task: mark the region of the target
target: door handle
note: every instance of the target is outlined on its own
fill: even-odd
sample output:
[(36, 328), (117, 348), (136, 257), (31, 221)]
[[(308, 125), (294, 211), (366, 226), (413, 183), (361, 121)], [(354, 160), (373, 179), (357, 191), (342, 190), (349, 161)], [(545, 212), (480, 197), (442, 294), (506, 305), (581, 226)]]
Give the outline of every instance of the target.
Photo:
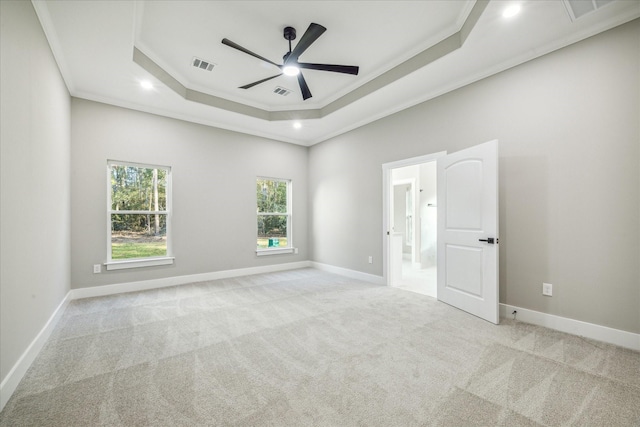
[(486, 242), (490, 244), (498, 243), (498, 239), (495, 239), (491, 237), (490, 238), (484, 239), (479, 239), (480, 242)]

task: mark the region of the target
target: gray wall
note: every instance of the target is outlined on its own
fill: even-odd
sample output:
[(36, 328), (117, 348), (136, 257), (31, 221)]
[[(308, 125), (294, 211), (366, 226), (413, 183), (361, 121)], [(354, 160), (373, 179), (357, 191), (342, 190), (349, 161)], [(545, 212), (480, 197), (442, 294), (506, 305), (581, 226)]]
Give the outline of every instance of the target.
[[(78, 99), (71, 101), (30, 2), (0, 1), (1, 158), (0, 205), (0, 377), (2, 381), (40, 331), (72, 285), (76, 288), (209, 272), (310, 259), (377, 275), (382, 274), (382, 163), (444, 150), (453, 151), (496, 138), (500, 140), (501, 302), (640, 333), (640, 60), (640, 25), (638, 20), (308, 149)], [(92, 275), (92, 265), (106, 261), (106, 159), (173, 166), (175, 265)], [(254, 180), (256, 175), (289, 178), (294, 180), (294, 236), (300, 254), (256, 258)], [(541, 297), (541, 282), (554, 283), (554, 297)]]
[[(640, 209), (640, 128), (640, 20), (632, 22), (312, 147), (310, 151), (310, 193), (312, 220), (312, 257), (315, 261), (378, 275), (382, 275), (382, 163), (443, 151), (452, 152), (493, 139), (499, 139), (500, 197), (500, 302), (633, 332), (640, 333)], [(554, 284), (554, 296), (550, 298), (541, 295), (542, 281)], [(366, 263), (369, 254), (374, 255), (374, 265)]]
[(31, 2), (0, 1), (0, 156), (1, 162), (0, 203), (0, 381), (4, 380), (10, 370), (44, 326), (69, 290), (70, 240), (70, 188), (69, 180), (70, 136), (69, 94), (59, 72)]
[[(307, 186), (308, 148), (223, 130), (79, 99), (72, 97), (71, 108), (72, 126), (71, 137), (72, 161), (71, 210), (71, 288), (80, 288), (267, 265), (308, 260), (307, 239)], [(106, 222), (106, 164), (108, 159), (168, 166), (172, 167), (173, 209), (173, 251), (176, 258), (175, 265), (93, 273), (91, 265), (106, 262), (107, 239)], [(256, 240), (255, 176), (286, 178), (293, 180), (293, 244), (300, 249), (298, 254), (256, 257)]]

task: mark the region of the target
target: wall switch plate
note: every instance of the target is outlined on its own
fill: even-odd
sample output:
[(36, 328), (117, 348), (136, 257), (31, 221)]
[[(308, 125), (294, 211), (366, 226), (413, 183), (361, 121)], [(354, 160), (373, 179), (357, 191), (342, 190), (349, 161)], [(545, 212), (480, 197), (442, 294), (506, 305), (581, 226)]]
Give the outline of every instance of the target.
[(294, 254), (298, 254), (298, 248), (294, 248)]
[(94, 274), (98, 274), (101, 273), (101, 265), (99, 264), (94, 264), (93, 267), (93, 272)]
[(373, 258), (374, 257), (370, 256), (368, 258), (368, 263), (371, 264), (372, 264), (373, 260)]
[(548, 296), (552, 296), (552, 287), (553, 285), (549, 283), (543, 283), (543, 287), (542, 291), (543, 295)]

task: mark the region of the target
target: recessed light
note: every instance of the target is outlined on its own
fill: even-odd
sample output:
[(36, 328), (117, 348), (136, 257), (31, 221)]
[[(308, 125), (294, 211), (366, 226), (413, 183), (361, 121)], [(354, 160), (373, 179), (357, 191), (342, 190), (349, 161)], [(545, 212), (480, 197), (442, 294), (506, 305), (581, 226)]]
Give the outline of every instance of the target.
[(296, 129), (300, 129), (302, 126), (303, 125), (299, 122), (294, 122), (293, 124), (293, 128)]
[(140, 82), (141, 87), (147, 90), (149, 90), (153, 88), (153, 84), (149, 81), (148, 80), (144, 80)]
[(508, 18), (512, 17), (516, 15), (520, 12), (521, 8), (522, 7), (518, 4), (514, 4), (504, 9), (503, 13), (503, 17)]

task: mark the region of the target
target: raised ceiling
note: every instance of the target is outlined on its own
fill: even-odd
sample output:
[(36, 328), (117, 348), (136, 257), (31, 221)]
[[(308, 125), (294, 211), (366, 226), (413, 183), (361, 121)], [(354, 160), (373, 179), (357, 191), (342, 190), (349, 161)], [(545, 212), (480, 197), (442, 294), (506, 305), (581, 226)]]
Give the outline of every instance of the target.
[[(568, 4), (560, 0), (504, 1), (447, 0), (403, 1), (32, 1), (72, 96), (303, 145), (317, 143), (639, 17), (640, 1), (583, 0), (577, 4), (594, 8), (577, 19)], [(328, 29), (300, 58), (303, 62), (355, 65), (361, 67), (358, 76), (311, 70), (302, 70), (314, 97), (303, 102), (296, 78), (284, 75), (246, 90), (238, 87), (279, 73), (276, 67), (220, 43), (224, 37), (278, 64), (289, 47), (282, 33), (285, 26), (296, 27), (299, 39), (313, 21)], [(514, 4), (521, 5), (521, 13), (508, 19), (501, 16), (505, 8)], [(215, 64), (210, 72), (193, 66), (194, 57)], [(153, 83), (152, 90), (144, 90), (139, 84), (146, 79)], [(273, 92), (276, 86), (291, 91), (286, 97)], [(293, 127), (294, 120), (303, 124), (298, 130)]]

